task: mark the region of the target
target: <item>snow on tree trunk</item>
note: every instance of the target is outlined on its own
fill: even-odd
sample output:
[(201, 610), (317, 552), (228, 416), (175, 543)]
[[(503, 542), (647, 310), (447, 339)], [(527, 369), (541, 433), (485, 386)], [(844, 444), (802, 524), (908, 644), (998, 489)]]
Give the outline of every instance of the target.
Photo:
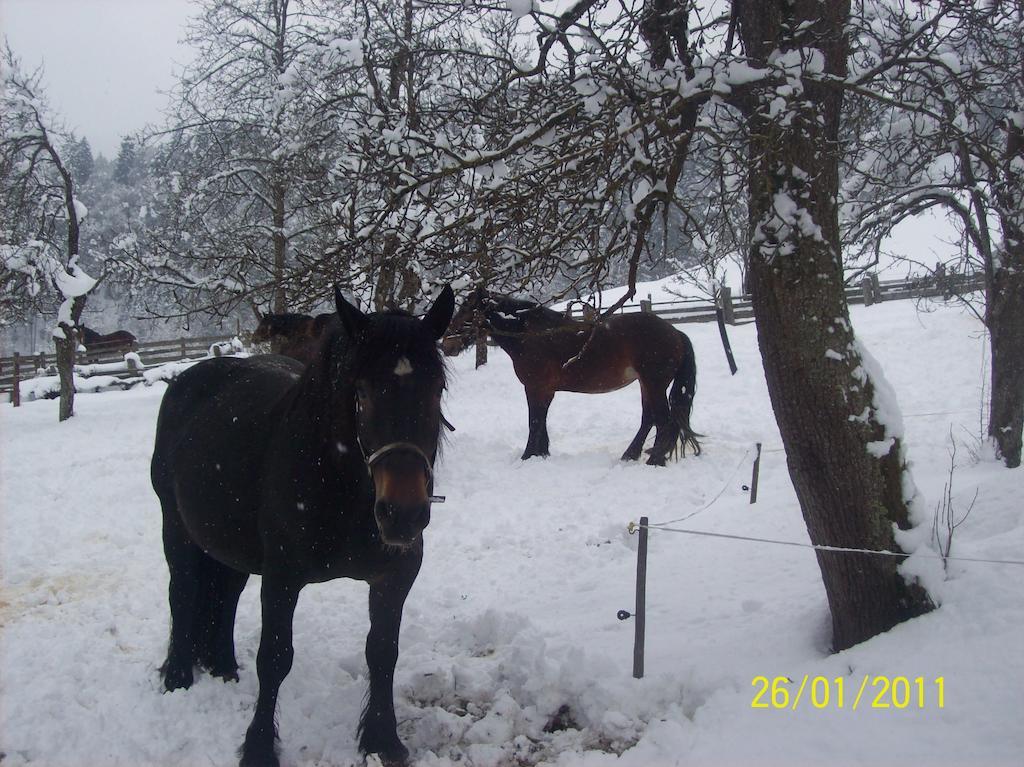
[(989, 312), (990, 343), (992, 363), (991, 392), (988, 433), (995, 443), (998, 455), (1009, 469), (1021, 466), (1022, 448), (1022, 432), (1024, 428), (1024, 254), (1018, 254), (1016, 270), (999, 269), (994, 276)]
[[(841, 267), (837, 205), (841, 90), (813, 83), (806, 75), (825, 73), (841, 78), (846, 74), (847, 42), (843, 34), (850, 4), (842, 0), (820, 3), (765, 0), (737, 4), (741, 37), (754, 65), (776, 69), (780, 78), (748, 106), (747, 114), (750, 143), (749, 203), (751, 230), (749, 277), (760, 348), (772, 403), (786, 450), (789, 470), (812, 542), (832, 546), (897, 551), (894, 529), (911, 526), (910, 482), (903, 456), (898, 414), (876, 367), (862, 354), (849, 321)], [(818, 558), (833, 619), (833, 646), (844, 650), (932, 607), (925, 591), (901, 577), (898, 558), (819, 551)]]
[(1024, 429), (1024, 189), (1024, 110), (1009, 114), (1006, 123), (1007, 138), (1002, 167), (1002, 182), (997, 188), (996, 195), (1003, 239), (992, 273), (988, 303), (987, 325), (990, 331), (992, 360), (992, 378), (989, 433), (996, 445), (998, 454), (1009, 469), (1021, 466), (1022, 436)]

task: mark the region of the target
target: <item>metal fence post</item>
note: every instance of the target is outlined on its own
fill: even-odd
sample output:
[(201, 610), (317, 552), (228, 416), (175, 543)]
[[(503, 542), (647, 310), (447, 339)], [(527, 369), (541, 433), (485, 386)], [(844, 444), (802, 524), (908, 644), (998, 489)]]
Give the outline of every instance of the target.
[(735, 375), (738, 369), (728, 337), (726, 328), (726, 324), (722, 308), (716, 305), (715, 312), (722, 342), (731, 374)]
[(758, 442), (756, 445), (756, 455), (753, 465), (751, 485), (750, 496), (750, 504), (756, 503), (757, 498), (759, 475), (759, 466), (761, 457), (762, 443)]
[(637, 562), (636, 601), (634, 617), (635, 621), (634, 655), (633, 662), (633, 677), (639, 679), (644, 676), (645, 615), (647, 560), (648, 528), (648, 517), (644, 516), (640, 518)]

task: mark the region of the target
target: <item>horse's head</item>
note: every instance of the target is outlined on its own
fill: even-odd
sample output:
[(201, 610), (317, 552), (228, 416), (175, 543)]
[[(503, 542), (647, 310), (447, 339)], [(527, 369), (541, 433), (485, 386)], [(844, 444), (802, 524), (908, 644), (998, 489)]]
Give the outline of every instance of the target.
[(447, 356), (454, 356), (459, 354), (475, 341), (478, 314), (484, 310), (488, 292), (482, 287), (477, 287), (468, 296), (454, 314), (441, 344), (443, 353)]
[(252, 343), (264, 343), (270, 340), (272, 333), (272, 321), (273, 315), (268, 314), (261, 317), (255, 330), (252, 335)]
[(547, 323), (541, 323), (545, 313), (550, 311), (535, 302), (524, 300), (498, 294), (487, 294), (481, 303), (488, 324), (491, 330), (497, 333), (515, 335), (533, 332), (547, 327)]
[(441, 400), (445, 385), (445, 369), (437, 344), (449, 325), (454, 309), (454, 294), (448, 285), (421, 319), (402, 312), (365, 314), (345, 300), (336, 288), (336, 302), (340, 324), (329, 339), (336, 392), (342, 399), (339, 407), (354, 410), (355, 435), (373, 480), (375, 491), (374, 514), (383, 542), (400, 546), (412, 544), (429, 522), (434, 460), (437, 454), (442, 420)]

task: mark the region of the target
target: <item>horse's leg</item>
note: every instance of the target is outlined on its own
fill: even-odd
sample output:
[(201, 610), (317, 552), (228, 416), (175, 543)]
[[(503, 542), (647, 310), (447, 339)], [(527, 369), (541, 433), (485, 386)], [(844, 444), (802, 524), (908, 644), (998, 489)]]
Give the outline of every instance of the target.
[(540, 456), (545, 457), (549, 455), (549, 440), (546, 422), (548, 410), (553, 399), (554, 391), (530, 389), (526, 391), (529, 416), (529, 435), (526, 447), (521, 458), (525, 460), (534, 456)]
[(275, 748), (276, 731), (274, 720), (277, 699), (280, 686), (291, 669), (294, 653), (292, 638), (293, 617), (301, 586), (265, 572), (261, 588), (262, 622), (260, 645), (257, 657), (257, 671), (259, 682), (259, 690), (253, 719), (247, 730), (241, 753), (240, 767), (280, 767)]
[(233, 633), (238, 601), (248, 579), (248, 574), (234, 570), (205, 555), (201, 561), (198, 621), (196, 643), (196, 661), (213, 675), (228, 681), (238, 681), (238, 666), (235, 655)]
[(630, 444), (620, 459), (634, 461), (639, 459), (645, 442), (650, 432), (654, 425), (654, 418), (649, 400), (649, 396), (646, 387), (641, 382), (641, 399), (642, 409), (641, 424), (636, 434)]
[(654, 444), (649, 451), (648, 465), (664, 466), (668, 455), (676, 445), (679, 434), (679, 426), (672, 417), (665, 390), (665, 386), (649, 386), (648, 388), (651, 411), (656, 430), (656, 435)]
[(359, 726), (359, 749), (366, 754), (376, 753), (385, 765), (405, 765), (409, 753), (398, 737), (393, 694), (394, 673), (399, 651), (399, 632), (404, 602), (418, 573), (422, 556), (421, 552), (408, 558), (407, 563), (398, 570), (370, 584), (369, 599), (370, 628), (367, 637), (365, 654), (369, 671), (369, 693)]
[(173, 500), (161, 497), (163, 509), (163, 545), (169, 572), (168, 596), (171, 624), (170, 640), (167, 657), (160, 670), (163, 676), (165, 688), (169, 691), (190, 687), (193, 681), (193, 666), (195, 653), (194, 638), (200, 557), (204, 556), (201, 550), (189, 537), (182, 524)]

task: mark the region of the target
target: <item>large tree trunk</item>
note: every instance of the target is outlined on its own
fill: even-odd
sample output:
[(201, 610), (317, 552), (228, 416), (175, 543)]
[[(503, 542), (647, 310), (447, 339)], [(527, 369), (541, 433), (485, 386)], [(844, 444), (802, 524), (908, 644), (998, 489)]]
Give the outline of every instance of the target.
[[(55, 338), (55, 356), (60, 384), (59, 407), (59, 423), (67, 420), (74, 415), (74, 399), (75, 391), (73, 379), (74, 367), (78, 343), (76, 331), (87, 300), (85, 294), (70, 298), (69, 315), (60, 319), (58, 327), (62, 332), (64, 338)], [(52, 159), (62, 178), (63, 183), (64, 201), (68, 224), (67, 235), (68, 270), (77, 270), (80, 240), (80, 229), (79, 212), (74, 195), (74, 180), (67, 168), (63, 164), (55, 148), (48, 141), (47, 146)], [(57, 285), (59, 294), (63, 294), (63, 290)]]
[(998, 454), (1010, 469), (1021, 465), (1024, 424), (1024, 190), (1024, 171), (1024, 125), (1008, 117), (1006, 147), (1003, 159), (1002, 182), (997, 189), (998, 212), (1003, 236), (1003, 241), (989, 279), (986, 323), (990, 331), (992, 363), (990, 416), (988, 432), (995, 444)]
[[(1009, 469), (1021, 466), (1022, 450), (1022, 433), (1024, 429), (1024, 266), (1016, 270), (1004, 269), (998, 270), (993, 281), (993, 291), (988, 300), (991, 359), (991, 397), (988, 432), (995, 444), (998, 455)], [(1024, 265), (1024, 259), (1019, 260)]]
[(72, 299), (71, 308), (71, 325), (61, 322), (58, 327), (64, 333), (64, 338), (54, 337), (56, 363), (60, 385), (59, 404), (59, 423), (67, 420), (74, 415), (74, 403), (75, 391), (73, 379), (74, 367), (77, 353), (78, 341), (75, 331), (86, 303), (86, 296), (82, 295)]
[(63, 323), (60, 328), (70, 337), (64, 339), (55, 337), (55, 354), (60, 386), (59, 395), (59, 421), (62, 422), (74, 416), (74, 398), (75, 392), (73, 380), (73, 371), (75, 360), (77, 341), (74, 337), (72, 329)]
[[(872, 362), (862, 355), (849, 320), (841, 269), (837, 204), (841, 91), (804, 82), (804, 91), (789, 94), (770, 85), (748, 107), (751, 167), (749, 180), (751, 240), (749, 278), (761, 352), (770, 395), (786, 451), (789, 470), (813, 544), (877, 550), (897, 550), (892, 525), (904, 528), (910, 525), (904, 461), (896, 423), (886, 423), (892, 399)], [(899, 558), (818, 551), (818, 559), (833, 620), (833, 645), (838, 651), (869, 638), (932, 607), (921, 588), (907, 583), (897, 571)], [(850, 0), (811, 1), (749, 0), (737, 4), (742, 42), (757, 66), (766, 67), (770, 56), (822, 53), (826, 72), (841, 80), (846, 74), (847, 43), (844, 34)]]

